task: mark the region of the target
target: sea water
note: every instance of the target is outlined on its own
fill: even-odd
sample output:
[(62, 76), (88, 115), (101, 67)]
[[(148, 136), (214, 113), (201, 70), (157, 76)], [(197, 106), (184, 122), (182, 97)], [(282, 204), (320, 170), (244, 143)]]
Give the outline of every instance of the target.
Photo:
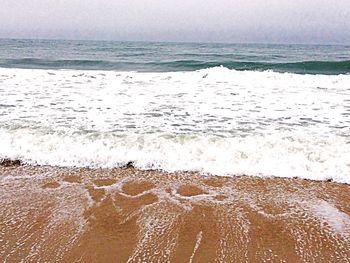
[(167, 171), (198, 171), (206, 174), (227, 175), (246, 175), (296, 177), (350, 183), (350, 46), (259, 45), (245, 44), (165, 43), (32, 40), (0, 40), (0, 158), (18, 159), (28, 164), (88, 167), (120, 167), (131, 161), (139, 169), (159, 169)]

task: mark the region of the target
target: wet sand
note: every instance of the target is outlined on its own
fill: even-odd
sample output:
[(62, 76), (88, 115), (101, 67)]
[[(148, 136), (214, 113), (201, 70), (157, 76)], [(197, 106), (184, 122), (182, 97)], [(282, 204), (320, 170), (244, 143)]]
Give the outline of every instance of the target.
[(244, 176), (231, 178), (205, 176), (195, 173), (165, 173), (158, 171), (142, 171), (131, 168), (123, 169), (76, 169), (11, 165), (0, 166), (0, 261), (5, 262), (187, 262), (350, 262), (350, 185), (331, 182), (320, 182), (296, 179), (264, 178)]

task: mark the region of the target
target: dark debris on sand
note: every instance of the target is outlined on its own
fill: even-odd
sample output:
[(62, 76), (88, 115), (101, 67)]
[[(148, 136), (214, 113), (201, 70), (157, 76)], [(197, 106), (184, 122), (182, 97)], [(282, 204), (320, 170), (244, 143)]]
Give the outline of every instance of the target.
[(3, 159), (0, 159), (0, 166), (8, 167), (11, 166), (21, 166), (22, 164), (20, 160)]

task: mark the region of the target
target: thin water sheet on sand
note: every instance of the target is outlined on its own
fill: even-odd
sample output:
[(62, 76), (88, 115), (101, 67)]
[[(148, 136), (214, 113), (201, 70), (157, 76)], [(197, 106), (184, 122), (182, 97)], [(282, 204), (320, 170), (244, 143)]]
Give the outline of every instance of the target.
[(165, 173), (158, 171), (142, 171), (131, 168), (123, 169), (74, 169), (50, 167), (11, 165), (7, 167), (0, 166), (0, 262), (7, 262), (350, 262), (350, 185), (294, 179), (248, 177), (211, 177), (189, 172)]

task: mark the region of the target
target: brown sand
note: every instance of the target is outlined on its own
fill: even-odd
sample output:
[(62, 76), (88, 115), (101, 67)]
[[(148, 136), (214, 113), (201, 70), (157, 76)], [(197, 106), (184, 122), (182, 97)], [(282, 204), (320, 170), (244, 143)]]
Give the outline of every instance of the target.
[(156, 171), (140, 171), (132, 168), (107, 170), (76, 169), (9, 165), (0, 167), (0, 262), (191, 262), (350, 262), (350, 186), (331, 182), (319, 182), (294, 179), (243, 177), (208, 177), (194, 173), (179, 173), (169, 174)]

